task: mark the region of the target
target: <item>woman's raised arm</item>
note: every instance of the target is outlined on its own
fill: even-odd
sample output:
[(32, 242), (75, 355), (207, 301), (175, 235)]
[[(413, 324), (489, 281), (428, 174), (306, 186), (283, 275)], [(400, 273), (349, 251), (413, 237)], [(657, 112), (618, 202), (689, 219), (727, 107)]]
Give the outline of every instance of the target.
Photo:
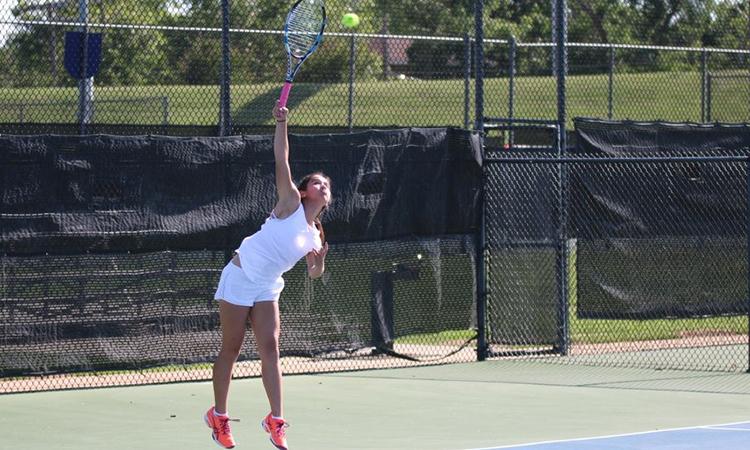
[(294, 183), (291, 173), (289, 161), (289, 146), (287, 132), (288, 109), (285, 107), (279, 108), (278, 100), (273, 110), (273, 114), (276, 124), (274, 139), (275, 169), (275, 176), (278, 198), (274, 211), (275, 216), (282, 219), (293, 213), (298, 207), (300, 203), (300, 195)]

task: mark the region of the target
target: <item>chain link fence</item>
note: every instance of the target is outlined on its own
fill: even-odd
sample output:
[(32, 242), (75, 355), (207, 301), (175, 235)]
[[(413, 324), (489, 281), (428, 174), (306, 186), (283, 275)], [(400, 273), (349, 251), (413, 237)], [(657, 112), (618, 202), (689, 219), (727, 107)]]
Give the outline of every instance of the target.
[(643, 155), (611, 156), (578, 154), (562, 159), (558, 154), (508, 149), (489, 152), (486, 167), (487, 346), (489, 355), (532, 358), (555, 363), (637, 368), (732, 372), (745, 372), (750, 367), (748, 359), (748, 160), (742, 149), (698, 156), (697, 152), (661, 152), (656, 156), (647, 156), (645, 147)]
[[(290, 98), (295, 132), (338, 132), (372, 128), (444, 126), (470, 128), (483, 121), (487, 138), (486, 193), (486, 311), (473, 311), (479, 330), (466, 329), (438, 338), (429, 336), (398, 342), (397, 356), (374, 353), (284, 357), (284, 372), (331, 371), (476, 360), (478, 332), (489, 356), (551, 356), (555, 361), (602, 365), (720, 371), (747, 371), (747, 229), (747, 165), (740, 153), (725, 159), (695, 156), (691, 159), (561, 160), (555, 44), (487, 37), (479, 63), (474, 37), (469, 31), (438, 37), (421, 21), (390, 21), (388, 12), (369, 19), (354, 34), (337, 23), (341, 14), (357, 4), (331, 1), (325, 43), (301, 69)], [(202, 136), (271, 133), (270, 112), (283, 82), (286, 65), (280, 30), (289, 4), (282, 2), (202, 2), (142, 0), (30, 0), (0, 10), (0, 134), (157, 134)], [(750, 51), (742, 50), (585, 43), (568, 43), (565, 109), (569, 130), (575, 117), (702, 122), (750, 122)], [(4, 380), (0, 392), (175, 381), (210, 378), (210, 366), (178, 366), (129, 373), (93, 373)], [(641, 216), (652, 222), (651, 232), (597, 228), (585, 219), (601, 212), (595, 196), (573, 195), (570, 190), (584, 183), (596, 186), (620, 201), (611, 215), (646, 205)], [(680, 180), (694, 202), (673, 211), (673, 187), (657, 180)], [(701, 235), (692, 229), (697, 217), (711, 217), (724, 235)], [(257, 376), (260, 364), (252, 359), (238, 367), (239, 376)], [(201, 254), (212, 268), (220, 267), (226, 254)], [(169, 274), (169, 252), (151, 262)], [(700, 198), (722, 198), (708, 213)], [(622, 292), (637, 293), (639, 302), (623, 302)], [(476, 117), (476, 97), (483, 99), (483, 118)], [(90, 254), (82, 259), (97, 267), (103, 260)], [(460, 282), (466, 287), (477, 274), (465, 272)], [(201, 286), (209, 286), (204, 275), (190, 273)], [(96, 75), (80, 81), (75, 76), (91, 69)], [(470, 31), (471, 14), (457, 18)], [(379, 272), (402, 276), (395, 266)], [(660, 306), (655, 310), (643, 310), (643, 303)], [(477, 84), (477, 67), (484, 78)]]
[[(214, 297), (222, 270), (243, 238), (261, 227), (275, 203), (273, 136), (243, 136), (199, 138), (152, 136), (0, 136), (0, 178), (2, 182), (0, 232), (0, 392), (162, 382), (211, 378), (211, 367), (221, 346), (220, 316)], [(279, 350), (285, 374), (466, 362), (476, 360), (475, 267), (475, 222), (480, 210), (476, 194), (481, 183), (481, 166), (476, 157), (481, 148), (478, 132), (432, 128), (420, 130), (381, 130), (339, 135), (290, 137), (292, 174), (325, 171), (335, 187), (335, 200), (322, 218), (330, 245), (325, 274), (313, 281), (302, 261), (284, 275), (284, 291), (279, 306), (283, 319)], [(242, 377), (261, 375), (255, 341), (250, 332), (243, 345), (235, 374)], [(344, 161), (340, 155), (343, 146), (349, 149)], [(445, 177), (455, 177), (455, 183), (443, 183)]]
[[(28, 1), (0, 11), (0, 127), (3, 132), (24, 134), (43, 133), (183, 134), (206, 135), (270, 132), (269, 112), (283, 81), (286, 63), (280, 31), (288, 4), (257, 4), (254, 8), (241, 2), (227, 2), (228, 19), (225, 24), (220, 1), (203, 3), (177, 2), (143, 2), (79, 0), (75, 1)], [(297, 79), (291, 102), (298, 130), (324, 131), (407, 126), (451, 126), (469, 128), (475, 123), (475, 41), (469, 32), (441, 38), (420, 33), (420, 23), (388, 22), (388, 11), (365, 20), (355, 34), (338, 23), (338, 17), (353, 5), (330, 1), (328, 33), (320, 50), (306, 62)], [(750, 52), (741, 50), (571, 43), (568, 47), (566, 116), (643, 120), (744, 122), (750, 120)], [(553, 44), (488, 38), (484, 40), (483, 82), (484, 115), (489, 117), (556, 118), (557, 88)], [(97, 63), (94, 77), (77, 81), (83, 54)], [(464, 29), (471, 29), (468, 10)]]
[[(206, 135), (270, 131), (270, 112), (284, 78), (286, 63), (281, 31), (288, 4), (274, 4), (253, 12), (237, 2), (230, 2), (230, 27), (224, 28), (218, 1), (200, 10), (160, 7), (160, 2), (139, 2), (126, 11), (122, 2), (79, 1), (31, 2), (0, 13), (3, 36), (0, 76), (6, 87), (0, 94), (0, 122), (6, 132), (41, 133), (150, 133)], [(306, 63), (296, 79), (290, 106), (294, 111), (297, 130), (335, 130), (409, 125), (469, 127), (471, 43), (467, 36), (441, 38), (420, 36), (393, 36), (389, 34), (351, 34), (337, 22), (342, 10), (334, 8), (329, 14), (329, 24), (324, 45)], [(73, 54), (82, 65), (80, 54), (90, 45), (88, 57), (101, 60), (96, 73), (87, 83), (77, 81), (64, 64)], [(101, 50), (85, 39), (65, 43), (82, 32), (101, 40)], [(225, 88), (228, 93), (229, 110), (227, 127), (221, 124)], [(85, 115), (81, 109), (82, 96), (91, 104)]]
[[(750, 52), (739, 50), (569, 43), (567, 52), (568, 56), (566, 84), (566, 114), (569, 119), (568, 129), (574, 117), (591, 117), (626, 120), (689, 122), (746, 122), (750, 120)], [(486, 44), (485, 93), (485, 112), (488, 117), (553, 119), (557, 117), (557, 80), (553, 70), (554, 46), (548, 43), (542, 44), (487, 40)]]

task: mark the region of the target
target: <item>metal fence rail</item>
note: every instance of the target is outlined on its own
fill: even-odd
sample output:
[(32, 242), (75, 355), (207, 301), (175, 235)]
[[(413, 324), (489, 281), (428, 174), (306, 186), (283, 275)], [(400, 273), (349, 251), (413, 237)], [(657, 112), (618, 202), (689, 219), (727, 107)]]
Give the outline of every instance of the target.
[[(0, 103), (24, 104), (57, 101), (85, 104), (107, 98), (124, 102), (141, 97), (169, 97), (170, 104), (169, 123), (127, 107), (105, 118), (42, 107), (33, 119), (15, 120), (12, 115), (0, 116), (0, 132), (129, 132), (135, 124), (141, 132), (184, 134), (189, 127), (203, 127), (207, 133), (223, 135), (270, 127), (269, 112), (285, 71), (280, 29), (255, 29), (233, 4), (187, 20), (178, 15), (161, 17), (146, 8), (128, 13), (100, 8), (93, 1), (87, 16), (71, 6), (46, 13), (36, 11), (0, 17), (0, 27), (6, 29), (0, 49)], [(324, 45), (300, 72), (291, 104), (299, 130), (344, 130), (407, 125), (473, 127), (479, 108), (484, 116), (557, 119), (559, 73), (555, 73), (555, 43), (529, 43), (483, 36), (481, 72), (477, 70), (476, 35), (436, 36), (382, 33), (349, 33), (332, 20)], [(566, 43), (565, 117), (571, 119), (578, 116), (620, 119), (680, 121), (750, 121), (750, 51), (731, 49), (686, 48), (666, 46), (582, 43)], [(101, 68), (85, 90), (64, 70), (65, 34), (79, 31), (103, 36)]]

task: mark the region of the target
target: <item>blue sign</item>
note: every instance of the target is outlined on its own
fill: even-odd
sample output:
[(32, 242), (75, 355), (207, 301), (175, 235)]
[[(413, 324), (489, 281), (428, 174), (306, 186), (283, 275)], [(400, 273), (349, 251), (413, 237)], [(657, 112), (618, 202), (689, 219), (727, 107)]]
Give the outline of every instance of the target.
[[(101, 61), (102, 37), (102, 33), (86, 33), (77, 31), (75, 32), (66, 32), (65, 37), (65, 48), (64, 65), (67, 71), (73, 78), (82, 79), (93, 77), (98, 73)], [(87, 45), (84, 50), (84, 36), (87, 37)], [(84, 55), (85, 57), (85, 73), (84, 70)]]

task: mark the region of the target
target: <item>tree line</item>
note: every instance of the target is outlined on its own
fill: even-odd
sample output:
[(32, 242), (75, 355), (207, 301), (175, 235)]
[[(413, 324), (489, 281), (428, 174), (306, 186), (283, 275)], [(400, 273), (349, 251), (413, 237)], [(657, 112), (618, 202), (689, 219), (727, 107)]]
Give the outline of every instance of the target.
[[(220, 0), (88, 0), (88, 20), (92, 23), (118, 24), (118, 27), (92, 31), (103, 32), (103, 62), (96, 83), (101, 85), (218, 85), (221, 68), (221, 34), (211, 30), (222, 27)], [(750, 0), (568, 0), (568, 39), (572, 42), (621, 43), (750, 49)], [(474, 30), (474, 0), (327, 0), (329, 31), (348, 32), (339, 23), (340, 16), (349, 11), (357, 12), (362, 20), (356, 32), (435, 36), (461, 36)], [(64, 33), (76, 29), (70, 26), (26, 25), (12, 25), (0, 52), (0, 81), (5, 86), (71, 86), (76, 83), (62, 69)], [(485, 38), (506, 39), (512, 36), (521, 42), (550, 42), (553, 34), (553, 0), (485, 0)], [(231, 33), (232, 82), (240, 84), (279, 80), (283, 56), (280, 36), (276, 34)], [(280, 30), (291, 1), (267, 0), (230, 0), (232, 29)], [(327, 38), (324, 50), (307, 62), (300, 81), (345, 81), (348, 76), (349, 40), (341, 38)], [(407, 50), (410, 62), (403, 70), (415, 72), (460, 65), (463, 60), (463, 44), (416, 40)], [(19, 0), (9, 20), (17, 22), (76, 22), (81, 14), (79, 0), (58, 1)], [(356, 68), (358, 77), (378, 77), (389, 72), (383, 68), (383, 51), (375, 44), (359, 43)], [(180, 31), (181, 27), (203, 28), (203, 31)], [(503, 65), (505, 56), (488, 56)], [(541, 57), (539, 64), (548, 64), (548, 59)], [(146, 26), (159, 26), (167, 29), (150, 29)]]

